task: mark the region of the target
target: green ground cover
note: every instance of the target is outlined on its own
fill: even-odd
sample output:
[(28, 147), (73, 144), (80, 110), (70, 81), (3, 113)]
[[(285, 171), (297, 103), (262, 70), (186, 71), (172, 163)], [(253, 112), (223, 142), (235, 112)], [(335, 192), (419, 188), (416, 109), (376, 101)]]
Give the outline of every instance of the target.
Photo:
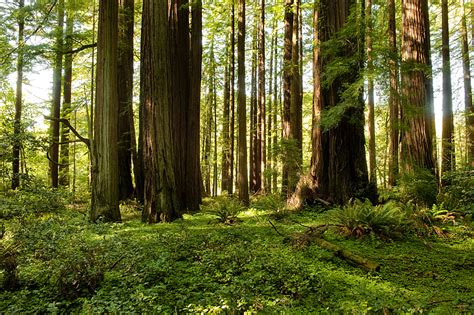
[[(442, 238), (434, 234), (421, 237), (413, 234), (390, 240), (371, 234), (361, 238), (344, 237), (331, 228), (324, 235), (324, 239), (382, 265), (380, 272), (368, 272), (313, 244), (295, 247), (287, 238), (306, 230), (305, 226), (319, 225), (327, 222), (327, 213), (315, 208), (308, 208), (296, 213), (281, 211), (280, 203), (268, 198), (254, 201), (249, 209), (241, 209), (218, 200), (208, 200), (203, 212), (189, 215), (171, 224), (144, 225), (139, 221), (140, 211), (134, 206), (122, 206), (124, 223), (88, 223), (84, 205), (16, 217), (8, 215), (3, 222), (5, 232), (1, 241), (3, 268), (0, 278), (5, 283), (8, 261), (12, 261), (19, 282), (15, 290), (2, 288), (0, 295), (0, 313), (52, 312), (57, 313), (120, 313), (124, 312), (173, 313), (357, 313), (474, 313), (474, 242), (472, 225), (448, 222), (442, 227), (446, 232)], [(270, 225), (269, 220), (274, 224), (280, 234)]]

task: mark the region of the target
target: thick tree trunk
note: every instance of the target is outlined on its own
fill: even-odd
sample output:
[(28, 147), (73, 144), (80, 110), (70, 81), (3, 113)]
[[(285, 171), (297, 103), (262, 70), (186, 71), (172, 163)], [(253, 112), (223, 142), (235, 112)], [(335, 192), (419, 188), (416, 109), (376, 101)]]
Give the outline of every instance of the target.
[(21, 144), (20, 139), (21, 129), (21, 114), (23, 107), (23, 73), (25, 42), (24, 43), (25, 17), (23, 10), (25, 4), (25, 0), (19, 0), (18, 3), (18, 54), (16, 68), (17, 75), (16, 82), (15, 112), (15, 118), (13, 128), (13, 134), (15, 135), (13, 143), (12, 160), (12, 184), (11, 186), (13, 190), (17, 189), (20, 185), (20, 156)]
[(290, 186), (290, 177), (293, 178), (292, 169), (292, 163), (290, 155), (292, 150), (290, 150), (291, 134), (291, 92), (292, 70), (292, 46), (293, 24), (294, 15), (293, 10), (293, 0), (285, 0), (284, 29), (284, 44), (283, 67), (283, 102), (282, 125), (283, 139), (282, 143), (284, 152), (283, 157), (282, 191), (283, 194), (288, 196), (291, 192)]
[(186, 140), (187, 138), (186, 147), (186, 179), (185, 208), (191, 211), (197, 211), (202, 200), (201, 194), (202, 178), (201, 174), (199, 145), (200, 141), (200, 115), (201, 93), (201, 79), (202, 57), (202, 0), (192, 1), (191, 8), (191, 23), (190, 48), (190, 82), (189, 103), (187, 111)]
[(100, 217), (107, 221), (120, 221), (118, 178), (118, 153), (117, 144), (118, 136), (117, 132), (118, 116), (117, 73), (118, 14), (118, 3), (114, 0), (103, 0), (99, 7), (99, 14), (98, 53), (96, 87), (96, 105), (94, 119), (94, 132), (92, 162), (92, 183), (91, 220), (95, 221)]
[(170, 63), (168, 36), (168, 0), (143, 0), (143, 9), (141, 44), (141, 94), (140, 105), (142, 109), (143, 129), (144, 134), (142, 138), (144, 178), (144, 207), (142, 217), (143, 222), (154, 223), (160, 221), (166, 222), (180, 217), (180, 208), (174, 175), (173, 162), (175, 158), (173, 145), (172, 128), (170, 93), (171, 86), (169, 81)]
[(257, 140), (259, 143), (259, 150), (260, 174), (256, 174), (259, 176), (260, 188), (257, 184), (257, 192), (265, 192), (265, 181), (266, 159), (266, 126), (265, 122), (266, 118), (266, 105), (265, 74), (265, 0), (260, 0), (260, 18), (258, 32), (259, 32), (258, 49), (258, 109), (257, 136)]
[(389, 151), (388, 182), (389, 186), (394, 186), (398, 173), (398, 169), (399, 141), (400, 143), (399, 134), (399, 104), (400, 100), (399, 93), (399, 73), (398, 54), (396, 30), (396, 21), (395, 17), (396, 13), (395, 6), (395, 0), (389, 0), (388, 6), (389, 24), (388, 28), (389, 38), (390, 60), (389, 58), (390, 80), (389, 103), (390, 119), (389, 117), (390, 125)]
[(428, 11), (427, 0), (404, 0), (402, 3), (403, 25), (402, 50), (403, 73), (402, 71), (403, 101), (402, 120), (405, 126), (402, 135), (402, 164), (404, 172), (412, 173), (418, 168), (428, 169), (434, 173), (434, 168), (432, 134), (431, 122), (430, 93), (428, 74), (429, 60), (429, 44), (427, 34), (428, 31), (427, 18)]
[[(368, 197), (373, 199), (375, 195), (374, 186), (369, 184), (365, 155), (364, 120), (363, 103), (360, 96), (354, 96), (350, 101), (353, 105), (346, 109), (337, 125), (324, 130), (321, 126), (321, 117), (325, 110), (329, 110), (337, 106), (343, 106), (347, 99), (342, 99), (341, 96), (349, 86), (355, 83), (360, 73), (361, 61), (363, 57), (362, 45), (363, 39), (354, 34), (339, 47), (337, 55), (330, 54), (322, 48), (326, 41), (334, 39), (338, 31), (347, 26), (350, 9), (357, 1), (333, 0), (325, 0), (316, 5), (314, 17), (314, 60), (313, 79), (314, 84), (312, 146), (312, 152), (310, 178), (312, 194), (335, 203), (343, 203), (354, 197)], [(328, 66), (335, 60), (345, 60), (348, 71), (340, 74), (329, 85), (323, 84), (324, 71), (328, 71)], [(355, 55), (360, 58), (340, 59)], [(303, 187), (298, 187), (299, 191)]]
[(51, 185), (54, 189), (58, 187), (59, 177), (59, 147), (60, 125), (59, 121), (61, 109), (61, 90), (62, 80), (63, 46), (64, 9), (64, 0), (59, 0), (57, 10), (57, 24), (55, 30), (55, 57), (53, 67), (53, 85), (52, 98), (51, 117), (52, 117), (50, 129), (51, 136), (50, 155), (50, 171)]
[(237, 51), (238, 55), (238, 121), (239, 125), (238, 130), (238, 166), (239, 200), (245, 205), (249, 204), (248, 182), (247, 163), (247, 150), (246, 127), (246, 118), (245, 73), (245, 0), (239, 0), (238, 21)]
[(118, 93), (119, 109), (118, 132), (119, 141), (118, 146), (118, 160), (119, 166), (118, 170), (119, 184), (119, 192), (120, 200), (125, 200), (131, 198), (134, 192), (132, 177), (132, 157), (136, 156), (134, 121), (133, 114), (133, 55), (134, 11), (134, 0), (119, 0), (119, 22), (118, 57)]
[(450, 59), (449, 34), (449, 25), (448, 18), (449, 20), (448, 7), (448, 0), (442, 0), (441, 6), (442, 12), (442, 61), (443, 65), (442, 69), (443, 75), (443, 111), (442, 144), (442, 163), (441, 174), (453, 170), (455, 165), (454, 150), (454, 125), (453, 121), (452, 98), (451, 70)]
[(474, 112), (472, 88), (471, 82), (469, 49), (467, 31), (466, 14), (463, 0), (460, 0), (463, 12), (462, 16), (461, 27), (461, 43), (463, 66), (464, 88), (465, 115), (466, 119), (465, 123), (466, 129), (466, 161), (467, 165), (474, 167)]
[(366, 5), (366, 27), (367, 29), (366, 34), (367, 56), (367, 62), (368, 84), (367, 90), (368, 98), (368, 128), (369, 162), (369, 179), (372, 184), (376, 185), (377, 181), (376, 176), (376, 156), (375, 133), (375, 126), (374, 103), (374, 81), (373, 76), (374, 76), (373, 53), (373, 44), (372, 34), (373, 30), (372, 13), (372, 0), (367, 0)]
[[(63, 100), (61, 117), (70, 121), (71, 115), (72, 84), (73, 59), (72, 54), (67, 53), (64, 58), (64, 67), (63, 90)], [(70, 179), (69, 172), (69, 137), (70, 131), (68, 126), (64, 124), (61, 124), (61, 135), (59, 175), (59, 184), (64, 187), (69, 186)], [(73, 37), (74, 13), (70, 7), (67, 11), (65, 44), (64, 49), (66, 51), (71, 51), (73, 48)]]

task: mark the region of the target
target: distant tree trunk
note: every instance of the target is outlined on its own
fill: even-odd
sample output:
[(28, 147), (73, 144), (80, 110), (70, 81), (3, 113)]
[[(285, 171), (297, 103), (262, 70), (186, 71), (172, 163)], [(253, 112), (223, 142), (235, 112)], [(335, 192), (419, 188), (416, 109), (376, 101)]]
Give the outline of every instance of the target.
[(118, 158), (119, 196), (120, 200), (125, 200), (131, 198), (134, 192), (132, 177), (132, 157), (136, 157), (135, 131), (133, 113), (133, 56), (134, 12), (134, 0), (119, 0), (119, 27), (118, 50), (118, 95), (119, 109), (118, 132), (119, 141), (118, 146)]
[(91, 220), (95, 221), (100, 217), (107, 221), (120, 221), (118, 178), (118, 150), (117, 146), (118, 138), (117, 128), (119, 107), (118, 103), (117, 82), (118, 3), (114, 0), (102, 0), (99, 9), (98, 43), (97, 47), (98, 53), (96, 87), (96, 103), (94, 119), (94, 127), (92, 175), (92, 183)]
[(212, 38), (211, 44), (209, 60), (209, 64), (208, 93), (206, 99), (206, 110), (204, 136), (204, 153), (203, 151), (204, 160), (203, 164), (204, 184), (205, 196), (212, 196), (211, 183), (211, 153), (213, 118), (213, 88), (215, 76), (214, 53), (214, 41)]
[(474, 112), (472, 88), (471, 82), (469, 48), (467, 32), (466, 14), (464, 4), (464, 0), (460, 0), (462, 8), (461, 35), (461, 43), (463, 66), (464, 88), (465, 113), (466, 139), (466, 161), (469, 166), (474, 167)]
[[(73, 59), (72, 54), (67, 53), (64, 58), (64, 67), (63, 90), (63, 100), (61, 117), (70, 120), (71, 116), (72, 83)], [(59, 184), (64, 187), (68, 187), (70, 182), (69, 169), (69, 136), (70, 132), (69, 127), (64, 124), (61, 124), (60, 158), (59, 171)], [(73, 37), (74, 13), (72, 9), (68, 7), (67, 12), (66, 26), (65, 43), (64, 51), (71, 51), (73, 48)]]
[(58, 173), (59, 165), (59, 146), (60, 124), (59, 120), (61, 109), (61, 96), (62, 74), (63, 52), (63, 37), (64, 15), (64, 0), (59, 0), (57, 10), (57, 24), (55, 30), (55, 57), (53, 67), (53, 87), (52, 98), (51, 117), (52, 117), (50, 129), (51, 134), (50, 157), (50, 167), (51, 185), (54, 189), (58, 187), (59, 171)]
[(427, 35), (428, 29), (427, 19), (428, 9), (427, 0), (404, 0), (402, 4), (403, 26), (402, 49), (403, 73), (402, 71), (403, 101), (402, 120), (405, 126), (402, 135), (402, 160), (403, 172), (413, 173), (417, 168), (428, 169), (434, 173), (434, 168), (431, 118), (429, 78), (427, 78), (428, 74), (429, 60), (429, 44)]
[(398, 58), (397, 38), (396, 33), (396, 21), (395, 17), (396, 13), (395, 6), (395, 0), (389, 0), (388, 7), (389, 22), (388, 25), (390, 57), (389, 61), (390, 77), (390, 88), (389, 95), (390, 127), (388, 173), (388, 182), (389, 186), (394, 186), (398, 173), (399, 136), (399, 83)]
[(374, 81), (373, 76), (374, 76), (373, 53), (373, 43), (372, 34), (373, 30), (372, 13), (372, 0), (366, 0), (366, 25), (367, 29), (366, 34), (367, 56), (367, 62), (368, 84), (367, 90), (368, 98), (368, 131), (369, 153), (369, 179), (375, 186), (377, 182), (376, 177), (376, 154), (375, 131), (374, 99)]
[(284, 44), (283, 67), (283, 111), (282, 115), (283, 141), (283, 160), (282, 189), (282, 193), (287, 196), (292, 192), (289, 186), (290, 182), (291, 168), (290, 148), (289, 148), (291, 136), (291, 92), (292, 70), (292, 46), (293, 24), (294, 15), (293, 12), (293, 0), (285, 0), (284, 29)]
[(270, 43), (270, 49), (269, 72), (269, 90), (267, 122), (267, 133), (266, 135), (267, 139), (266, 148), (267, 152), (266, 156), (267, 160), (265, 174), (266, 172), (266, 181), (265, 188), (267, 193), (272, 193), (273, 165), (273, 151), (272, 153), (273, 144), (272, 139), (273, 141), (273, 114), (275, 105), (272, 103), (275, 91), (274, 90), (273, 80), (274, 58), (274, 38), (276, 30), (276, 24), (277, 23), (273, 22)]
[(258, 49), (258, 109), (257, 136), (257, 140), (259, 143), (259, 150), (260, 174), (256, 174), (259, 176), (260, 187), (257, 187), (257, 192), (265, 192), (265, 181), (266, 159), (266, 126), (265, 122), (266, 114), (266, 101), (265, 94), (266, 96), (265, 83), (265, 0), (260, 0), (260, 18), (258, 32), (259, 32)]
[(238, 132), (238, 159), (239, 167), (238, 171), (239, 193), (239, 200), (245, 205), (249, 204), (248, 182), (247, 163), (246, 115), (245, 78), (245, 0), (238, 0), (239, 7), (238, 14), (238, 38), (237, 42), (238, 64), (238, 125), (239, 123)]
[(260, 187), (260, 144), (257, 132), (258, 116), (257, 81), (257, 48), (258, 36), (257, 19), (255, 19), (254, 35), (253, 39), (252, 52), (251, 79), (251, 97), (250, 102), (251, 106), (250, 117), (250, 191), (253, 195), (258, 192)]
[(212, 108), (211, 106), (212, 112), (211, 111), (212, 122), (213, 140), (213, 183), (212, 196), (217, 196), (218, 182), (218, 175), (217, 152), (217, 96), (216, 79), (214, 73), (214, 78), (212, 83)]
[(455, 164), (454, 151), (454, 125), (453, 121), (452, 98), (451, 70), (450, 59), (449, 34), (449, 25), (448, 18), (449, 20), (448, 7), (448, 0), (442, 0), (441, 6), (442, 12), (442, 59), (443, 65), (442, 69), (443, 75), (443, 111), (442, 144), (442, 164), (441, 173), (443, 174), (454, 169)]
[(278, 84), (278, 77), (279, 79), (278, 70), (278, 62), (277, 64), (278, 56), (278, 32), (275, 28), (274, 41), (274, 63), (273, 88), (274, 92), (273, 105), (273, 111), (271, 119), (273, 119), (273, 125), (276, 130), (272, 130), (272, 139), (273, 147), (271, 148), (274, 162), (273, 164), (272, 177), (272, 184), (273, 192), (278, 192), (278, 187), (277, 183), (278, 181), (278, 174), (277, 169), (278, 165), (275, 151), (277, 146), (278, 137), (277, 126), (277, 115), (279, 111), (280, 107), (280, 90)]
[(298, 180), (302, 165), (302, 92), (301, 79), (302, 81), (300, 70), (302, 69), (300, 65), (300, 40), (299, 36), (300, 12), (300, 0), (294, 0), (291, 51), (291, 80), (290, 85), (291, 89), (290, 106), (290, 137), (293, 144), (291, 147), (292, 154), (290, 159), (291, 161), (289, 169), (289, 181), (288, 185), (289, 189), (288, 193), (291, 194), (294, 192)]
[(144, 134), (142, 138), (144, 179), (144, 206), (142, 217), (143, 222), (154, 223), (160, 221), (164, 222), (171, 221), (181, 216), (173, 167), (174, 153), (172, 131), (170, 92), (171, 86), (169, 81), (170, 59), (168, 37), (168, 0), (143, 0), (143, 9), (141, 43), (141, 92), (140, 105), (142, 109), (143, 129)]
[(230, 155), (231, 153), (229, 132), (230, 108), (230, 95), (229, 72), (230, 64), (229, 51), (229, 41), (226, 40), (226, 61), (224, 66), (223, 109), (222, 132), (223, 146), (221, 178), (222, 178), (221, 185), (221, 191), (229, 193), (229, 187), (231, 184), (230, 178), (231, 160)]
[(230, 101), (230, 174), (228, 190), (229, 194), (233, 194), (234, 173), (235, 139), (235, 89), (234, 91), (235, 83), (235, 30), (235, 6), (234, 1), (232, 1), (231, 16), (231, 22), (230, 45), (230, 66), (229, 70), (230, 98), (229, 103)]
[[(337, 106), (341, 106), (341, 96), (346, 90), (348, 85), (354, 84), (360, 74), (361, 62), (364, 54), (362, 48), (364, 39), (354, 33), (343, 44), (341, 41), (337, 54), (331, 53), (324, 50), (326, 41), (334, 39), (338, 31), (347, 26), (351, 7), (355, 5), (357, 1), (333, 0), (323, 0), (315, 6), (314, 23), (314, 29), (313, 80), (314, 84), (312, 142), (312, 153), (310, 175), (312, 194), (335, 203), (344, 203), (353, 197), (374, 199), (375, 192), (373, 186), (369, 184), (367, 166), (365, 156), (364, 121), (363, 102), (360, 96), (355, 95), (350, 101), (355, 104), (345, 111), (337, 125), (326, 130), (321, 127), (321, 117), (325, 111)], [(336, 60), (345, 60), (348, 71), (337, 76), (330, 85), (323, 84), (322, 79), (327, 68)], [(359, 58), (340, 59), (355, 55)]]
[(22, 96), (23, 78), (24, 56), (24, 36), (25, 16), (23, 11), (24, 7), (24, 0), (19, 0), (18, 5), (18, 45), (17, 68), (16, 94), (15, 105), (14, 130), (14, 137), (12, 153), (12, 181), (11, 188), (14, 190), (20, 186), (20, 156), (21, 146), (20, 135), (22, 131), (21, 123), (22, 117)]

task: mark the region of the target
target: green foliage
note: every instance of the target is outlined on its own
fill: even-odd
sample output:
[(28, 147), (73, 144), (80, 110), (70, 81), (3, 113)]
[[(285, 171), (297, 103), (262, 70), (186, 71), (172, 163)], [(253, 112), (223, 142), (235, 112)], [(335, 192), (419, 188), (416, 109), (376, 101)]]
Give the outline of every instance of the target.
[[(255, 216), (247, 216), (241, 224), (232, 226), (207, 224), (215, 215), (198, 213), (169, 224), (145, 225), (136, 219), (116, 224), (106, 223), (92, 224), (78, 211), (66, 210), (7, 220), (7, 232), (1, 244), (15, 249), (19, 286), (16, 291), (0, 290), (0, 313), (211, 313), (216, 314), (239, 313), (381, 313), (385, 312), (402, 313), (426, 312), (445, 313), (454, 310), (470, 312), (474, 306), (468, 289), (474, 279), (465, 268), (473, 264), (471, 238), (437, 239), (428, 247), (418, 237), (402, 242), (384, 243), (382, 247), (377, 239), (356, 240), (344, 238), (329, 232), (325, 236), (332, 242), (379, 263), (383, 266), (380, 274), (368, 274), (314, 244), (299, 250), (287, 245), (267, 222), (267, 216), (273, 212), (264, 210), (278, 205), (278, 198), (269, 197), (253, 200)], [(287, 213), (287, 220), (278, 222), (278, 229), (285, 235), (305, 229), (295, 221), (307, 226), (322, 224), (325, 217), (311, 210), (297, 213)], [(206, 208), (229, 203), (228, 197), (206, 200)]]
[(2, 197), (3, 201), (0, 205), (0, 217), (1, 219), (25, 216), (33, 214), (37, 214), (51, 212), (57, 212), (65, 208), (65, 205), (68, 200), (69, 193), (62, 190), (48, 188), (41, 182), (33, 178), (31, 178), (29, 182), (25, 183), (25, 187), (20, 190), (10, 191), (2, 193), (0, 191), (0, 197)]
[(423, 169), (417, 169), (411, 174), (405, 173), (401, 175), (399, 186), (394, 191), (398, 194), (397, 199), (405, 203), (411, 201), (422, 206), (430, 207), (437, 202), (437, 184), (435, 176), (429, 170)]
[(206, 204), (202, 206), (202, 211), (206, 213), (214, 215), (219, 223), (232, 224), (237, 222), (239, 213), (245, 209), (240, 203), (237, 199), (226, 196), (220, 196), (212, 199)]
[(340, 208), (338, 208), (328, 211), (327, 215), (329, 220), (339, 225), (342, 234), (359, 238), (371, 234), (387, 239), (387, 238), (400, 237), (407, 231), (410, 225), (410, 221), (405, 212), (395, 202), (391, 202), (381, 205), (373, 206), (369, 200), (364, 201), (356, 200), (352, 203)]
[(444, 204), (444, 207), (450, 211), (458, 212), (464, 215), (472, 217), (474, 214), (474, 169), (467, 169), (463, 170), (459, 170), (454, 172), (450, 172), (443, 176), (442, 180), (443, 184), (442, 192), (439, 196), (439, 200)]

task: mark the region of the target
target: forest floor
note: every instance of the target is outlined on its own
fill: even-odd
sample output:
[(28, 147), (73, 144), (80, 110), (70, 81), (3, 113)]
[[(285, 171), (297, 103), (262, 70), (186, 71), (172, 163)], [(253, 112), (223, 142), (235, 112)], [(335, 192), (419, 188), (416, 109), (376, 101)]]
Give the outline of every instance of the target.
[[(446, 237), (427, 237), (407, 236), (400, 240), (383, 241), (376, 237), (346, 238), (331, 230), (324, 234), (325, 239), (363, 257), (380, 264), (380, 272), (369, 272), (340, 258), (333, 253), (311, 243), (304, 246), (294, 246), (287, 237), (306, 230), (305, 226), (313, 226), (325, 223), (325, 215), (317, 209), (308, 208), (296, 213), (278, 211), (271, 202), (258, 200), (229, 224), (218, 223), (219, 214), (209, 211), (188, 215), (174, 223), (149, 225), (141, 224), (139, 208), (132, 206), (122, 206), (123, 223), (89, 223), (85, 214), (86, 205), (68, 206), (64, 209), (48, 213), (40, 213), (3, 220), (5, 232), (1, 241), (3, 266), (0, 279), (5, 284), (5, 278), (16, 274), (13, 284), (14, 289), (0, 291), (0, 313), (60, 312), (89, 313), (249, 313), (384, 313), (474, 313), (474, 232), (472, 226), (446, 224)], [(213, 201), (208, 201), (207, 211), (214, 206)]]

